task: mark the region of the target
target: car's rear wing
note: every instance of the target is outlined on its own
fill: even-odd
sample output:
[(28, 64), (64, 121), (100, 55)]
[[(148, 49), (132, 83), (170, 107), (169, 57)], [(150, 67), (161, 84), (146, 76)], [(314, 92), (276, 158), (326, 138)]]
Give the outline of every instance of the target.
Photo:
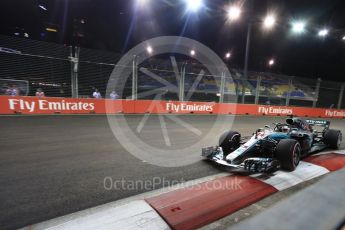
[(329, 128), (330, 124), (330, 121), (322, 120), (314, 120), (308, 119), (310, 120), (306, 120), (306, 123), (312, 126), (321, 126), (327, 128)]

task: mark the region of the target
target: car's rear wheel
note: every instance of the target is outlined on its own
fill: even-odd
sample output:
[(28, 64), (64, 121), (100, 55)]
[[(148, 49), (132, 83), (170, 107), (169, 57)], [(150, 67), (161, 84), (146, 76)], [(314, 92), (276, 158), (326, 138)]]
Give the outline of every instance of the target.
[(240, 145), (241, 135), (239, 132), (233, 131), (227, 131), (220, 136), (219, 141), (219, 146), (222, 147), (223, 151), (224, 154), (226, 155), (237, 149)]
[(283, 170), (294, 171), (298, 165), (300, 161), (301, 149), (299, 142), (293, 139), (283, 139), (277, 144), (276, 151), (276, 158), (280, 161), (280, 165)]
[(336, 130), (330, 129), (328, 130), (326, 130), (324, 134), (324, 140), (323, 138), (324, 143), (328, 144), (331, 148), (338, 149), (340, 148), (340, 146), (342, 139), (342, 134), (340, 130)]

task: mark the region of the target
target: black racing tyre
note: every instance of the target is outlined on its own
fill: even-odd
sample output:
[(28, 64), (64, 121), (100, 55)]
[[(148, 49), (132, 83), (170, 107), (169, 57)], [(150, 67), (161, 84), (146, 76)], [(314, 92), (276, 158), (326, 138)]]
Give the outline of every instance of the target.
[(240, 145), (241, 135), (239, 132), (233, 131), (227, 131), (220, 136), (219, 141), (219, 146), (222, 147), (223, 151), (224, 154), (226, 155), (237, 149)]
[(325, 144), (329, 145), (331, 148), (338, 149), (340, 148), (341, 140), (342, 142), (342, 134), (340, 130), (336, 130), (330, 129), (325, 131), (323, 140)]
[(298, 165), (300, 161), (301, 149), (299, 142), (293, 139), (283, 139), (277, 144), (276, 151), (276, 157), (280, 163), (280, 165), (283, 170), (294, 171)]

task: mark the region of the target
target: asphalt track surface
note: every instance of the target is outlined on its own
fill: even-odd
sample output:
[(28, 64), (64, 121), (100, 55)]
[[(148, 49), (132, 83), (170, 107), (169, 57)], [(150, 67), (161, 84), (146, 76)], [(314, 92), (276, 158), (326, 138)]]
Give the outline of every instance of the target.
[[(201, 160), (191, 165), (175, 168), (160, 167), (152, 165), (129, 154), (114, 136), (109, 126), (106, 116), (94, 115), (82, 116), (74, 115), (68, 116), (58, 115), (54, 116), (0, 116), (0, 201), (0, 229), (13, 229), (25, 226), (99, 205), (172, 184), (199, 178), (217, 173), (224, 172), (224, 169), (216, 167), (208, 162)], [(270, 117), (236, 116), (232, 129), (240, 132), (244, 135), (249, 135), (257, 128), (273, 122), (283, 122), (286, 117)], [(170, 136), (174, 147), (184, 147), (198, 138), (186, 132), (185, 128), (178, 125), (171, 120), (167, 119), (167, 126), (171, 131)], [(209, 131), (215, 119), (212, 115), (187, 115), (179, 117), (205, 134)], [(158, 116), (152, 116), (146, 124), (144, 138), (154, 140), (153, 145), (161, 146), (163, 141), (161, 128), (158, 124)], [(110, 178), (114, 181), (126, 180), (128, 182), (145, 181), (145, 186), (128, 187), (128, 184), (107, 190), (104, 186), (104, 178)], [(124, 118), (134, 131), (144, 116), (138, 115), (129, 115)], [(345, 120), (333, 119), (331, 128), (341, 129), (345, 134)], [(217, 143), (205, 143), (205, 146), (213, 145)], [(224, 124), (224, 130), (231, 128)], [(156, 185), (146, 184), (146, 182), (151, 182)], [(220, 133), (214, 133), (215, 138)]]

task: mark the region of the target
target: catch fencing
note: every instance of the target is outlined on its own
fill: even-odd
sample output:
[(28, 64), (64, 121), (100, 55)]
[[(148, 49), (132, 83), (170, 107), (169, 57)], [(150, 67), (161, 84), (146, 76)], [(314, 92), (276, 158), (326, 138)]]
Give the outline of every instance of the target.
[[(135, 59), (141, 57), (133, 57), (133, 62), (123, 67), (131, 73), (123, 86), (122, 93), (119, 99), (190, 101), (253, 104), (264, 105), (289, 106), (340, 109), (345, 108), (344, 83), (327, 81), (322, 78), (314, 79), (260, 72), (249, 72), (248, 78), (244, 79), (242, 70), (230, 68), (230, 76), (221, 73), (217, 76), (211, 75), (205, 67), (192, 58), (182, 57), (177, 58), (178, 76), (172, 66), (170, 56), (159, 56), (143, 61)], [(42, 89), (47, 97), (80, 98), (90, 98), (96, 89), (100, 92), (103, 98), (110, 98), (106, 91), (109, 78), (123, 55), (105, 51), (66, 46), (27, 39), (5, 36), (0, 36), (0, 95), (7, 95), (14, 94), (18, 96), (34, 96), (38, 89)], [(122, 75), (114, 77), (119, 79), (126, 78)], [(200, 75), (201, 69), (205, 72)]]

